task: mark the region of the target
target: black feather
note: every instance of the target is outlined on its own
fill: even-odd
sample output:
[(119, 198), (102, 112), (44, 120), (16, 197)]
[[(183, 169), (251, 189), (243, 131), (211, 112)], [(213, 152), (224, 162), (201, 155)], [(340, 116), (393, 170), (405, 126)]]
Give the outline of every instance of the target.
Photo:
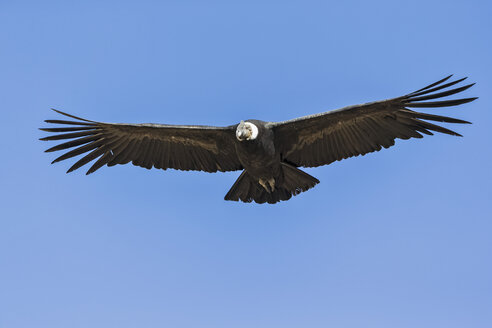
[(81, 154), (92, 150), (93, 149), (98, 147), (103, 144), (103, 140), (99, 139), (99, 140), (90, 143), (70, 151), (66, 153), (55, 159), (51, 164), (61, 161)]
[(455, 106), (470, 102), (474, 100), (478, 99), (478, 97), (474, 97), (472, 98), (467, 98), (451, 100), (440, 101), (430, 102), (423, 102), (419, 103), (417, 102), (415, 103), (413, 102), (405, 104), (406, 107), (417, 108), (425, 108), (438, 107), (442, 107)]
[(425, 87), (415, 91), (410, 94), (414, 94), (425, 90), (433, 87), (442, 83), (446, 81), (454, 75), (452, 74), (440, 80), (429, 85)]
[(101, 137), (102, 137), (102, 134), (96, 134), (98, 135), (93, 135), (81, 138), (67, 142), (63, 143), (48, 149), (44, 152), (51, 152), (65, 149), (78, 146), (84, 144), (97, 140)]
[(410, 98), (408, 97), (414, 97), (422, 95), (427, 94), (452, 86), (461, 82), (467, 79), (467, 77), (466, 77), (447, 83), (433, 88), (424, 90), (420, 92), (415, 92), (411, 93), (404, 97)]
[(472, 83), (472, 84), (465, 85), (465, 86), (445, 91), (439, 93), (424, 95), (426, 96), (416, 97), (410, 97), (409, 100), (411, 102), (426, 100), (439, 98), (449, 96), (463, 91), (469, 88), (475, 84), (476, 83)]
[(76, 132), (72, 133), (60, 134), (50, 136), (38, 139), (43, 141), (54, 140), (71, 139), (81, 137), (96, 134), (94, 133), (98, 133), (94, 131), (84, 131), (80, 132)]

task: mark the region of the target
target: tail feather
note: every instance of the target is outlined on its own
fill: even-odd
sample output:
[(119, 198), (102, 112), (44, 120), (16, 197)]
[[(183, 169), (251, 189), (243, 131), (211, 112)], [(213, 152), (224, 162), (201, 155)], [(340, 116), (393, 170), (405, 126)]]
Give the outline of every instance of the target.
[(245, 169), (239, 177), (226, 195), (224, 199), (227, 200), (262, 203), (266, 202), (272, 204), (283, 200), (287, 200), (296, 195), (313, 187), (320, 182), (319, 180), (295, 167), (285, 163), (281, 163), (282, 166), (283, 176), (281, 180), (276, 182), (274, 192), (267, 192)]

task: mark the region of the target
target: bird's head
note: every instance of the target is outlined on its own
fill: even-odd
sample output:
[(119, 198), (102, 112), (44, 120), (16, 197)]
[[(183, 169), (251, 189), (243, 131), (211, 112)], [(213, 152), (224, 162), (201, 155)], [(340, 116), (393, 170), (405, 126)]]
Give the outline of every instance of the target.
[(258, 127), (252, 123), (251, 122), (247, 122), (241, 121), (236, 130), (236, 136), (239, 141), (250, 140), (255, 140), (258, 135)]

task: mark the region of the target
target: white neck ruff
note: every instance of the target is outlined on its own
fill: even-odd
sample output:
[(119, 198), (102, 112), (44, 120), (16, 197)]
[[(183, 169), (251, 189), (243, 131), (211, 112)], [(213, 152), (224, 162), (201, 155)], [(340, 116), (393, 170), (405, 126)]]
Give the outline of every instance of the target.
[(248, 127), (251, 128), (252, 134), (251, 132), (251, 136), (246, 139), (248, 140), (253, 140), (257, 138), (258, 134), (258, 128), (255, 124), (248, 122), (243, 123)]

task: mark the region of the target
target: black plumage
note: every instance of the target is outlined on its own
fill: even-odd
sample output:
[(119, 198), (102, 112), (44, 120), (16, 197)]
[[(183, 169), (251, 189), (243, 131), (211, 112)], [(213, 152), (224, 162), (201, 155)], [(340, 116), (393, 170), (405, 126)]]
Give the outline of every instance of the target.
[(67, 140), (45, 151), (69, 150), (51, 163), (84, 154), (66, 173), (94, 161), (87, 174), (93, 173), (104, 165), (110, 166), (129, 163), (149, 169), (153, 167), (160, 169), (196, 170), (208, 172), (244, 170), (225, 197), (226, 200), (265, 203), (275, 203), (307, 190), (319, 183), (317, 179), (302, 171), (297, 167), (314, 167), (329, 164), (335, 161), (376, 151), (393, 146), (396, 139), (422, 138), (423, 134), (430, 135), (436, 132), (457, 136), (462, 135), (429, 121), (448, 123), (470, 123), (463, 120), (415, 111), (409, 108), (429, 108), (455, 106), (472, 101), (478, 98), (469, 98), (438, 100), (464, 91), (474, 84), (470, 84), (455, 88), (450, 88), (466, 79), (447, 82), (450, 76), (407, 95), (386, 100), (352, 106), (282, 122), (265, 122), (257, 120), (250, 120), (226, 127), (181, 125), (105, 123), (87, 120), (57, 110), (53, 110), (75, 120), (46, 120), (47, 123), (58, 124), (64, 127), (40, 128), (44, 131), (56, 133), (40, 140)]

